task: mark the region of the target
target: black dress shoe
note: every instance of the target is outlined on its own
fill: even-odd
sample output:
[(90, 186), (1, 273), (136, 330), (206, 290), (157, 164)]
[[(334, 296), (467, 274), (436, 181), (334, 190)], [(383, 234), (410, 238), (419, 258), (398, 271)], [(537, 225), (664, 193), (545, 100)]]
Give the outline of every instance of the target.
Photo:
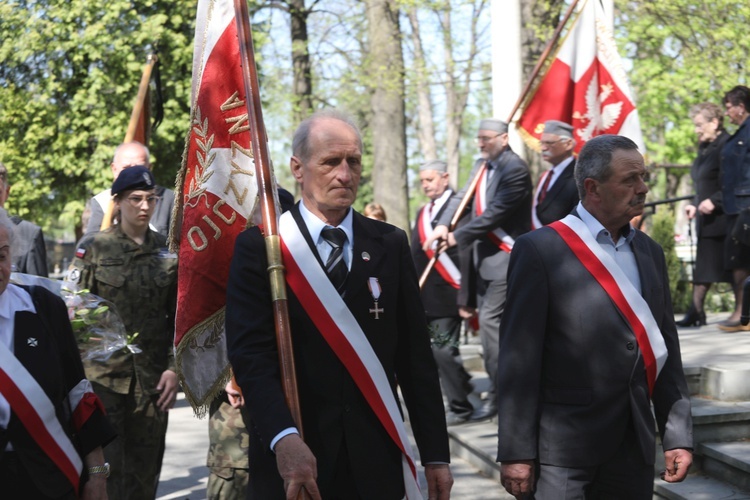
[(486, 401), (483, 406), (475, 410), (472, 414), (470, 418), (471, 422), (476, 422), (485, 420), (493, 418), (497, 413), (497, 407), (495, 402)]
[(692, 305), (682, 320), (675, 322), (676, 326), (681, 327), (703, 326), (706, 325), (706, 316), (704, 311), (698, 312)]

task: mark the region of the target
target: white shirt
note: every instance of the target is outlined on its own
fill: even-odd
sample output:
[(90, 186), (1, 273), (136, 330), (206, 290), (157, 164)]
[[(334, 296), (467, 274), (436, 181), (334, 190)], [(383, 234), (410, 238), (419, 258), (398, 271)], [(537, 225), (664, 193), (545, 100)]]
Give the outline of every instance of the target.
[[(550, 180), (547, 186), (547, 193), (551, 189), (555, 182), (561, 175), (566, 168), (573, 162), (574, 158), (572, 155), (558, 164), (552, 167), (547, 175), (550, 176)], [(535, 200), (538, 200), (541, 190), (543, 182), (538, 184), (535, 196)]]
[[(34, 313), (36, 312), (31, 295), (23, 289), (13, 284), (8, 284), (7, 288), (0, 296), (0, 342), (12, 352), (14, 351), (14, 321), (16, 312), (27, 311)], [(6, 399), (0, 394), (0, 428), (7, 428), (10, 417), (10, 406)]]
[(636, 260), (631, 245), (631, 243), (637, 231), (628, 223), (628, 235), (621, 234), (616, 243), (607, 229), (592, 215), (584, 208), (580, 201), (576, 209), (581, 219), (587, 226), (591, 233), (604, 251), (612, 257), (639, 293), (642, 293), (640, 278)]
[(449, 188), (447, 188), (440, 197), (434, 200), (429, 204), (427, 206), (428, 210), (431, 208), (428, 208), (432, 205), (431, 211), (428, 214), (431, 220), (435, 219), (436, 214), (440, 211), (444, 204), (450, 199), (453, 194), (452, 190)]
[[(322, 262), (325, 264), (332, 250), (332, 246), (320, 235), (324, 229), (334, 227), (324, 222), (306, 208), (303, 200), (300, 200), (299, 206), (300, 210), (300, 214), (306, 226), (315, 245)], [(353, 213), (350, 208), (347, 214), (341, 223), (336, 227), (343, 230), (347, 238), (343, 250), (343, 257), (348, 269), (351, 270), (351, 266), (353, 251)]]

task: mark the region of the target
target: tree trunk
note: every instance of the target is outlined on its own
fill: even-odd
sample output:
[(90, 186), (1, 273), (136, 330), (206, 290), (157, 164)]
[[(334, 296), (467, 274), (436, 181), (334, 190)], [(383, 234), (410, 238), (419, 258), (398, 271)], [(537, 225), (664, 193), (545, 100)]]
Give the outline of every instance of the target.
[(401, 47), (401, 37), (398, 4), (390, 0), (366, 0), (370, 49), (370, 64), (369, 73), (372, 91), (371, 104), (373, 113), (371, 124), (373, 147), (373, 163), (372, 176), (374, 200), (385, 208), (389, 222), (405, 230), (409, 229), (405, 117), (404, 88), (404, 65)]
[[(310, 12), (305, 6), (304, 0), (288, 0), (287, 4), (290, 16), (291, 50), (293, 73), (293, 123), (298, 124), (310, 115), (313, 111), (312, 100), (312, 88), (311, 65), (308, 44), (307, 20)], [(300, 194), (300, 187), (299, 183), (294, 183), (294, 193), (297, 198)]]
[(434, 118), (432, 110), (432, 103), (428, 79), (429, 77), (426, 67), (420, 32), (419, 22), (416, 7), (412, 6), (408, 11), (408, 18), (410, 22), (414, 52), (414, 66), (416, 88), (418, 100), (418, 118), (417, 135), (422, 155), (422, 162), (437, 159), (437, 147), (435, 139), (435, 133)]

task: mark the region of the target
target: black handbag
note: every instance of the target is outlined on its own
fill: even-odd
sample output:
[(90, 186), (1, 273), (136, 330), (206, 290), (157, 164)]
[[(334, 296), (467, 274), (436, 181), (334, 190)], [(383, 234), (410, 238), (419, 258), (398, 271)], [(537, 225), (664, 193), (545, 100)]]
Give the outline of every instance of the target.
[(742, 244), (750, 247), (750, 208), (747, 208), (740, 211), (735, 222), (732, 232), (732, 237)]

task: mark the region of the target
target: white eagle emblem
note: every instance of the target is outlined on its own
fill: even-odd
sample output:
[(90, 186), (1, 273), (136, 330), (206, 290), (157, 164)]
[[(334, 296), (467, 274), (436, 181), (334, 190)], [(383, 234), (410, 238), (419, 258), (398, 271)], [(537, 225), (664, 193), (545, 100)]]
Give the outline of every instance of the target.
[(601, 103), (605, 101), (613, 92), (613, 86), (610, 82), (601, 86), (601, 93), (598, 94), (597, 78), (592, 78), (587, 88), (585, 96), (586, 108), (586, 113), (582, 115), (579, 111), (575, 111), (572, 118), (583, 121), (585, 125), (582, 129), (577, 129), (576, 132), (583, 141), (589, 140), (600, 132), (606, 131), (616, 123), (621, 113), (623, 105), (622, 101), (616, 102), (602, 106)]

